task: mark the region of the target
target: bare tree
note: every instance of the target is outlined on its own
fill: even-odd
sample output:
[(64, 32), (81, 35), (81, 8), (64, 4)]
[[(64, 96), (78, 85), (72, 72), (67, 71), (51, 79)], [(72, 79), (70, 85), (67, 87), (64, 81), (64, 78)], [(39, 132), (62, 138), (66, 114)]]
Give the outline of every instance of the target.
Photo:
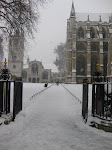
[[(20, 53), (24, 53), (25, 49), (20, 48), (23, 47), (23, 41), (20, 40), (24, 40), (24, 44), (25, 43), (27, 35), (31, 37), (33, 37), (33, 30), (36, 30), (36, 24), (38, 23), (39, 15), (39, 6), (42, 6), (48, 2), (53, 0), (0, 0), (0, 36), (1, 34), (4, 38), (3, 39), (5, 40), (7, 34), (7, 38), (8, 36), (9, 38), (10, 36), (8, 44), (9, 43), (8, 47), (12, 47), (12, 43), (15, 43), (16, 49), (18, 49)], [(12, 56), (14, 52), (14, 48), (10, 48), (10, 52), (12, 53)], [(16, 40), (16, 38), (17, 36), (21, 36), (19, 37), (22, 39)], [(4, 55), (3, 54), (0, 50), (0, 55)], [(6, 48), (6, 44), (2, 47)], [(15, 42), (10, 42), (12, 40)], [(20, 33), (17, 35), (17, 32)], [(2, 41), (1, 41), (2, 43), (4, 42)], [(3, 34), (6, 33), (5, 35)]]
[(35, 28), (35, 23), (37, 23), (39, 15), (38, 8), (39, 5), (43, 5), (46, 2), (50, 0), (0, 0), (0, 23), (1, 21), (0, 25), (0, 29), (1, 29), (7, 33), (9, 33), (11, 34), (17, 30), (19, 30), (21, 33), (21, 29), (24, 30), (24, 33), (31, 34), (33, 33), (32, 30), (33, 29)]
[(66, 44), (64, 43), (60, 43), (54, 50), (54, 54), (55, 52), (57, 56), (56, 57), (56, 61), (55, 59), (54, 63), (57, 67), (59, 72), (64, 73), (65, 72), (65, 68), (66, 56)]

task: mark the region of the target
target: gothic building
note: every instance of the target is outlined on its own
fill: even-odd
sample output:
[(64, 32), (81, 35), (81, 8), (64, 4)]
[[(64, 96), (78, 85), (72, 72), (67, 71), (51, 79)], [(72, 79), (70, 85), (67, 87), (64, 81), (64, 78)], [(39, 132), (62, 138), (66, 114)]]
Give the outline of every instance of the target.
[(20, 77), (22, 77), (23, 82), (30, 82), (34, 83), (51, 82), (51, 69), (44, 69), (44, 68), (41, 62), (34, 60), (36, 61), (29, 61), (28, 59), (28, 66), (24, 68), (23, 62), (24, 50), (24, 34), (19, 34), (21, 33), (17, 31), (14, 35), (10, 36), (9, 41), (9, 45), (8, 62), (8, 68), (13, 76)]
[(30, 61), (28, 62), (28, 66), (22, 70), (22, 78), (23, 82), (27, 82), (38, 83), (44, 83), (48, 82), (47, 83), (51, 82), (51, 69), (44, 69), (44, 68), (41, 62), (39, 61), (33, 60), (35, 61)]
[(97, 16), (99, 17), (99, 21), (92, 21), (92, 16), (90, 20), (90, 16), (88, 15), (86, 20), (84, 21), (78, 21), (77, 19), (77, 15), (75, 12), (74, 4), (72, 2), (71, 14), (70, 12), (70, 17), (67, 21), (67, 38), (66, 43), (67, 47), (66, 54), (66, 83), (72, 83), (70, 82), (78, 83), (82, 83), (84, 78), (88, 78), (89, 82), (91, 82), (91, 78), (94, 74), (96, 70), (96, 64), (99, 63), (100, 67), (100, 72), (101, 70), (102, 75), (108, 77), (110, 81), (112, 78), (112, 16), (108, 17), (108, 21), (104, 22), (101, 16)]

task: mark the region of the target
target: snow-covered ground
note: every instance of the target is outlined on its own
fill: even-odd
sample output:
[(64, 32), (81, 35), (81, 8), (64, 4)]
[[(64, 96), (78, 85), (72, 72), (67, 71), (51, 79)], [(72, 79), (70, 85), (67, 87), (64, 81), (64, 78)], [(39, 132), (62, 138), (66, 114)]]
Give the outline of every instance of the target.
[[(81, 108), (82, 104), (78, 101), (61, 85), (58, 86), (55, 84), (34, 98), (30, 100), (30, 97), (44, 88), (44, 84), (31, 84), (25, 83), (24, 85), (23, 106), (23, 110), (16, 116), (15, 122), (11, 122), (8, 126), (4, 125), (0, 126), (0, 150), (97, 150), (112, 150), (112, 144), (111, 140), (112, 138), (112, 134), (90, 127), (84, 123), (81, 114)], [(81, 100), (82, 98), (82, 89), (81, 85), (63, 85), (71, 91), (73, 91), (76, 96)]]

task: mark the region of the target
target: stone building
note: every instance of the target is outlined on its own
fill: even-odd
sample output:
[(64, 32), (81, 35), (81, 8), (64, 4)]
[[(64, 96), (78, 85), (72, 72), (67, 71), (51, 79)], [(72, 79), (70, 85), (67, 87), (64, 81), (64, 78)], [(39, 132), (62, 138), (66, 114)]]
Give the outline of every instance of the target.
[(51, 82), (51, 69), (44, 69), (44, 68), (41, 62), (39, 61), (33, 60), (35, 61), (29, 61), (28, 65), (27, 67), (23, 69), (22, 74), (22, 76), (23, 82), (27, 82), (38, 83), (44, 83), (48, 82), (47, 83)]
[(84, 17), (82, 15), (82, 20), (79, 20), (80, 16), (76, 13), (75, 12), (74, 4), (72, 2), (71, 14), (70, 12), (70, 17), (67, 21), (67, 38), (66, 43), (67, 47), (66, 54), (66, 83), (72, 83), (70, 82), (78, 83), (82, 83), (84, 78), (87, 77), (89, 81), (90, 82), (91, 82), (91, 78), (94, 74), (96, 70), (96, 65), (98, 62), (100, 66), (100, 70), (103, 76), (104, 76), (108, 77), (110, 81), (112, 78), (112, 16), (108, 14), (106, 18), (107, 21), (103, 21), (103, 17), (101, 16), (104, 14), (97, 16), (99, 19), (97, 22), (96, 20), (92, 21), (95, 14), (91, 17), (90, 18), (91, 14), (87, 14), (86, 18), (87, 19), (83, 21)]
[(24, 48), (24, 34), (20, 34), (18, 30), (14, 35), (10, 36), (9, 41), (9, 45), (8, 60), (8, 69), (10, 70), (11, 74), (17, 76), (17, 77), (21, 77), (22, 74), (23, 64)]

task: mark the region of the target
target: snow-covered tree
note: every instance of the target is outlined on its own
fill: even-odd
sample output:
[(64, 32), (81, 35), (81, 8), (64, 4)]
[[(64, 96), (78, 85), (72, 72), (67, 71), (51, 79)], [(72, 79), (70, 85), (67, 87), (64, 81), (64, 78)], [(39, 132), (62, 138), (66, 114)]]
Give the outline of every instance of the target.
[(65, 68), (66, 56), (66, 44), (65, 43), (60, 43), (54, 50), (55, 55), (56, 53), (56, 61), (55, 59), (54, 63), (57, 67), (59, 72), (64, 73), (65, 72)]
[(33, 33), (32, 30), (33, 29), (35, 28), (35, 24), (38, 22), (39, 14), (39, 8), (38, 10), (39, 5), (43, 5), (46, 2), (50, 0), (0, 0), (0, 28), (1, 30), (11, 34), (12, 33), (19, 30), (21, 31), (21, 29), (24, 30), (24, 33), (31, 34)]

